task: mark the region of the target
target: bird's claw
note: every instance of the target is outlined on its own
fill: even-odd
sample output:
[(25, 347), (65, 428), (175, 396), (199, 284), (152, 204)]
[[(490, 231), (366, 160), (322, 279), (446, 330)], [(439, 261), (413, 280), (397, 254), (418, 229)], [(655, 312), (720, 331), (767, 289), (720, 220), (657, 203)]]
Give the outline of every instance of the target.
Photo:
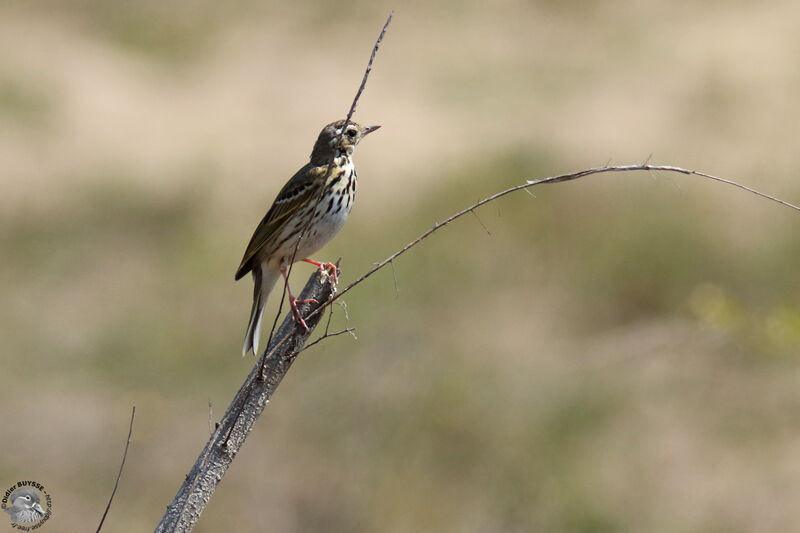
[(328, 262), (320, 262), (306, 258), (302, 260), (316, 266), (323, 272), (329, 271), (333, 279), (334, 285), (338, 284), (338, 267), (334, 263)]
[(293, 316), (299, 323), (304, 329), (305, 331), (309, 331), (310, 328), (308, 326), (302, 316), (298, 310), (294, 310), (293, 312)]
[(307, 324), (303, 318), (301, 313), (297, 305), (299, 303), (318, 303), (318, 301), (314, 299), (297, 300), (291, 297), (290, 302), (290, 306), (292, 310), (292, 314), (295, 320), (307, 331), (310, 329)]

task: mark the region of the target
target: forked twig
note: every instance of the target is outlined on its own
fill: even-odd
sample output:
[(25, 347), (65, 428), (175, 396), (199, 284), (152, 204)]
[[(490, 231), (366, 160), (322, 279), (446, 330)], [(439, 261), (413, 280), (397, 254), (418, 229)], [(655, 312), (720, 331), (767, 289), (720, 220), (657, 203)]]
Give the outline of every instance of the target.
[(305, 346), (302, 351), (304, 351), (308, 349), (322, 341), (328, 338), (338, 336), (344, 334), (350, 334), (355, 336), (355, 328), (348, 327), (348, 328), (331, 333), (326, 332), (326, 333), (317, 339)]
[(303, 347), (302, 352), (317, 344), (327, 338), (337, 336), (348, 333), (357, 340), (357, 337), (355, 333), (355, 328), (351, 327), (348, 327), (349, 320), (349, 316), (346, 309), (346, 307), (342, 302), (342, 306), (344, 310), (345, 320), (345, 328), (330, 334), (330, 327), (333, 315), (333, 307), (329, 307), (328, 317), (324, 333), (318, 338)]

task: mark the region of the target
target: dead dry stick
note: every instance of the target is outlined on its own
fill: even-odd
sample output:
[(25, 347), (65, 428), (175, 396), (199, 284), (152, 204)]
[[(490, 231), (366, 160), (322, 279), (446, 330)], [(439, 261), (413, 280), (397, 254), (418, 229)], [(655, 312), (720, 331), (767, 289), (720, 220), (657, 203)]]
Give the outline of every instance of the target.
[(475, 209), (509, 194), (522, 190), (528, 191), (532, 187), (549, 183), (558, 183), (574, 180), (596, 174), (638, 171), (657, 172), (655, 171), (669, 172), (695, 176), (733, 186), (760, 197), (800, 212), (800, 207), (771, 195), (759, 191), (731, 180), (706, 173), (669, 165), (653, 165), (645, 163), (636, 165), (608, 166), (588, 169), (572, 173), (548, 177), (536, 180), (528, 180), (524, 183), (509, 188), (489, 196), (457, 212), (441, 222), (437, 222), (432, 227), (376, 265), (336, 294), (331, 301), (317, 309), (314, 313), (321, 313), (328, 306), (388, 264), (392, 264), (395, 259), (440, 229), (468, 213), (474, 213)]
[(523, 191), (530, 192), (529, 189), (538, 185), (571, 181), (597, 174), (617, 172), (645, 171), (651, 174), (658, 171), (676, 173), (695, 176), (715, 181), (741, 189), (747, 192), (800, 212), (800, 207), (796, 205), (728, 179), (701, 172), (670, 165), (653, 165), (646, 163), (634, 165), (606, 166), (587, 169), (572, 173), (558, 175), (535, 180), (528, 180), (524, 183), (509, 188), (489, 196), (453, 214), (441, 222), (437, 222), (428, 230), (383, 260), (338, 292), (327, 302), (319, 306), (309, 317), (321, 314), (327, 307), (378, 271), (390, 264), (394, 270), (394, 260), (415, 246), (440, 229), (468, 213), (474, 213), (475, 209), (514, 192)]
[[(435, 232), (464, 215), (503, 196), (542, 184), (569, 181), (595, 174), (610, 172), (643, 171), (651, 172), (660, 171), (693, 175), (728, 184), (799, 211), (800, 207), (726, 179), (673, 166), (662, 166), (645, 164), (603, 167), (526, 182), (489, 196), (437, 223), (431, 228), (369, 270), (337, 294), (334, 293), (333, 281), (325, 272), (315, 271), (298, 298), (312, 301), (301, 305), (308, 329), (298, 328), (290, 312), (275, 332), (286, 294), (285, 287), (265, 350), (232, 401), (221, 421), (217, 424), (189, 474), (157, 527), (156, 532), (187, 532), (192, 530), (198, 519), (267, 403), (320, 320), (325, 308), (378, 271), (415, 246)], [(390, 14), (375, 44), (363, 78), (346, 118), (345, 127), (352, 117), (365, 86), (376, 54), (391, 19)], [(289, 278), (299, 244), (313, 219), (313, 212), (298, 238), (287, 274)], [(313, 345), (329, 337), (352, 332), (350, 327), (330, 334), (327, 325), (325, 332)], [(328, 178), (334, 163), (332, 159), (328, 165)]]
[[(798, 211), (798, 206), (727, 179), (674, 166), (641, 164), (624, 166), (602, 167), (526, 182), (491, 195), (461, 210), (440, 222), (382, 261), (334, 296), (333, 281), (325, 272), (315, 271), (300, 296), (302, 300), (313, 299), (320, 303), (305, 303), (303, 307), (309, 330), (296, 327), (293, 317), (289, 314), (266, 349), (264, 355), (262, 380), (262, 361), (258, 362), (235, 397), (163, 518), (155, 532), (191, 531), (220, 481), (271, 396), (322, 316), (322, 312), (337, 299), (376, 272), (438, 230), (477, 208), (508, 194), (542, 184), (565, 182), (600, 173), (637, 171), (656, 172), (672, 172), (697, 176), (737, 187), (748, 192)], [(333, 334), (327, 333), (321, 339), (347, 332), (349, 328)]]
[(135, 416), (135, 405), (132, 409), (128, 435), (127, 438), (122, 459), (116, 479), (115, 484), (97, 529), (95, 533), (100, 533), (107, 515), (109, 511), (119, 485), (123, 470), (126, 460), (129, 447), (131, 440), (132, 433)]
[[(267, 349), (269, 355), (265, 363), (265, 379), (261, 379), (261, 362), (257, 361), (207, 442), (155, 531), (159, 533), (172, 532), (188, 532), (192, 530), (214, 493), (217, 486), (241, 448), (267, 403), (296, 358), (319, 321), (320, 313), (308, 321), (309, 331), (297, 327), (290, 313), (278, 329), (276, 337)], [(333, 295), (334, 289), (331, 278), (318, 270), (313, 273), (301, 294), (299, 299), (313, 299), (325, 304)], [(306, 303), (300, 305), (304, 313), (313, 310), (320, 304)], [(238, 528), (235, 521), (230, 524), (233, 529)]]
[[(318, 318), (306, 322), (309, 329), (305, 331), (295, 327), (291, 311), (278, 331), (278, 338), (274, 339), (275, 331), (286, 297), (288, 282), (300, 243), (308, 230), (322, 196), (320, 194), (310, 215), (299, 236), (291, 258), (278, 310), (271, 328), (266, 347), (257, 364), (235, 397), (222, 420), (213, 431), (210, 439), (163, 518), (156, 531), (191, 531), (200, 514), (208, 503), (216, 485), (226, 470), (267, 401), (318, 322)], [(328, 276), (319, 272), (312, 276), (300, 299), (312, 299), (324, 304), (333, 294), (333, 285)], [(363, 78), (348, 112), (342, 133), (353, 116), (360, 97), (364, 90), (377, 52), (393, 15), (393, 11), (388, 17), (373, 47)], [(327, 291), (318, 295), (319, 287), (309, 290), (316, 278)], [(328, 163), (328, 169), (324, 179), (328, 179), (333, 168), (333, 155)], [(219, 459), (220, 450), (226, 450), (230, 455), (229, 460)], [(347, 332), (353, 333), (350, 327), (341, 332), (322, 335), (325, 338)], [(249, 428), (243, 433), (237, 429), (243, 424)], [(283, 360), (289, 361), (283, 365), (274, 362)], [(257, 401), (255, 410), (252, 402)], [(337, 142), (341, 143), (341, 133)], [(310, 290), (311, 295), (305, 295)]]

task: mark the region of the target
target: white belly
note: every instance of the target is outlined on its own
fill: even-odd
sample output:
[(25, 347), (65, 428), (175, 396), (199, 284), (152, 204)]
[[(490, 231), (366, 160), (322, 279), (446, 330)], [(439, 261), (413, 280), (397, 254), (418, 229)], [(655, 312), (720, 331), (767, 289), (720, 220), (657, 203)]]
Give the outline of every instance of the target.
[[(323, 247), (341, 230), (351, 211), (354, 202), (357, 177), (352, 161), (339, 181), (333, 185), (337, 194), (326, 194), (317, 205), (312, 221), (306, 229), (297, 251), (294, 255), (295, 261), (310, 257)], [(288, 265), (291, 259), (294, 247), (287, 242), (287, 248), (269, 258), (270, 267), (279, 269)], [(299, 228), (294, 226), (285, 230), (291, 234), (296, 234), (302, 227), (309, 223), (306, 217)]]

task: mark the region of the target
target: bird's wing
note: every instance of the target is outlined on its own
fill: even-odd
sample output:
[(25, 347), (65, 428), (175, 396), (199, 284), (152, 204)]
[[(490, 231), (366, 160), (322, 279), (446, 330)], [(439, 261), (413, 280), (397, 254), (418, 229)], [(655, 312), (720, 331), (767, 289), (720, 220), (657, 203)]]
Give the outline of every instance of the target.
[(292, 217), (296, 212), (309, 202), (314, 200), (323, 184), (323, 179), (327, 171), (327, 166), (315, 166), (309, 163), (298, 171), (281, 189), (271, 207), (257, 227), (247, 247), (235, 277), (236, 281), (245, 275), (253, 268), (252, 260), (270, 240)]

